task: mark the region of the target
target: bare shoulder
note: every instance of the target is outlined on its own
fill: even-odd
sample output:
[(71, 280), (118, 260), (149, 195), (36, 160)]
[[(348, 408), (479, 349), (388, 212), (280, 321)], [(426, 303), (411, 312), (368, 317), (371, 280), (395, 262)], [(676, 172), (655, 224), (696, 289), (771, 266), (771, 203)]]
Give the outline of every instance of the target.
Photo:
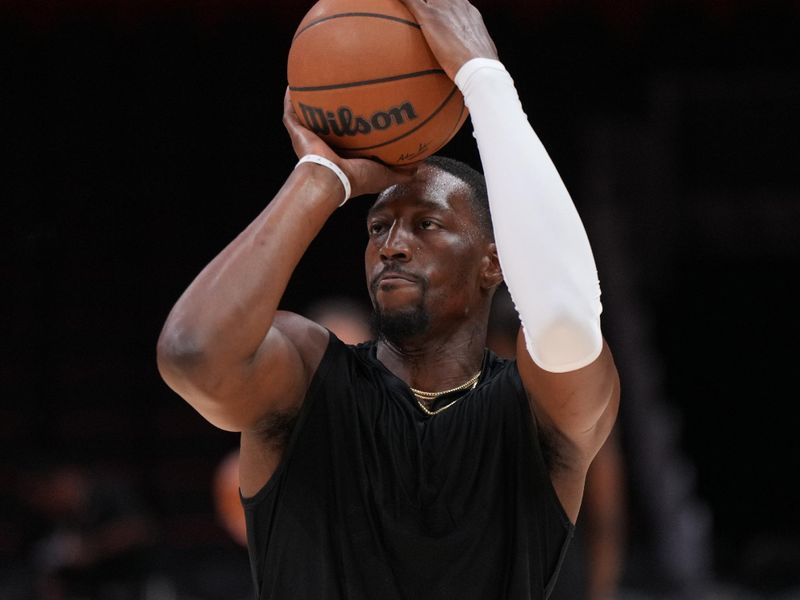
[(329, 333), (327, 329), (303, 316), (287, 311), (278, 311), (273, 322), (273, 327), (281, 332), (292, 344), (296, 348), (304, 363), (310, 365), (313, 373), (323, 356), (329, 341)]
[[(272, 326), (261, 348), (253, 359), (252, 370), (271, 374), (265, 385), (264, 393), (275, 398), (271, 404), (271, 409), (263, 417), (269, 419), (273, 413), (280, 413), (298, 409), (310, 382), (326, 350), (329, 340), (329, 331), (313, 321), (295, 313), (284, 311), (277, 311)], [(262, 418), (254, 426), (258, 428), (263, 426)], [(256, 372), (253, 377), (259, 377)], [(270, 391), (269, 385), (273, 386)]]

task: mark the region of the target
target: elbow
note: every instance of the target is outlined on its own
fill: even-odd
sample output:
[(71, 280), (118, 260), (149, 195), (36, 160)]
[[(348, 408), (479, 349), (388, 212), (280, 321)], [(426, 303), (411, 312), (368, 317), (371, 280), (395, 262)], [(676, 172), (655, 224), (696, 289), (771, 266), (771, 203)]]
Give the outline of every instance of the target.
[(194, 371), (205, 363), (207, 354), (197, 335), (183, 327), (168, 322), (164, 327), (157, 342), (156, 353), (158, 369), (167, 382), (178, 373), (189, 373)]
[(211, 424), (225, 431), (235, 432), (242, 431), (247, 424), (236, 411), (237, 402), (232, 402), (231, 382), (230, 378), (222, 376), (220, 366), (209, 351), (209, 347), (196, 332), (167, 322), (160, 335), (156, 347), (156, 356), (158, 370), (164, 382)]
[(563, 373), (583, 368), (596, 360), (603, 349), (603, 341), (599, 319), (581, 320), (562, 315), (544, 324), (538, 331), (530, 333), (525, 329), (526, 346), (531, 357), (542, 369), (556, 373)]

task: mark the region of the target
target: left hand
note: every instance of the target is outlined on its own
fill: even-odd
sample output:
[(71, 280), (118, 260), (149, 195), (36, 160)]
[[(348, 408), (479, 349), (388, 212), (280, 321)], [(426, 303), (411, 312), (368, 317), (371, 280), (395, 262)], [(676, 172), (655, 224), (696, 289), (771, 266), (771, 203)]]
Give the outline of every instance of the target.
[(436, 58), (449, 77), (453, 80), (461, 66), (473, 58), (485, 58), (498, 59), (498, 54), (495, 45), (487, 30), (480, 12), (468, 0), (401, 0), (420, 24), (422, 33)]

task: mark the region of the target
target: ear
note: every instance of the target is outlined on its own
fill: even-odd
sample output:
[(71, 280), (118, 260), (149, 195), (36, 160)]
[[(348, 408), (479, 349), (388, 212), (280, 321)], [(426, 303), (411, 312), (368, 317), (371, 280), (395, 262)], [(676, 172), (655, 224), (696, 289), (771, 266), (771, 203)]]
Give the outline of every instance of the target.
[(490, 289), (499, 285), (503, 280), (503, 276), (498, 257), (496, 243), (489, 243), (487, 246), (487, 251), (482, 261), (481, 280), (481, 286), (485, 289)]

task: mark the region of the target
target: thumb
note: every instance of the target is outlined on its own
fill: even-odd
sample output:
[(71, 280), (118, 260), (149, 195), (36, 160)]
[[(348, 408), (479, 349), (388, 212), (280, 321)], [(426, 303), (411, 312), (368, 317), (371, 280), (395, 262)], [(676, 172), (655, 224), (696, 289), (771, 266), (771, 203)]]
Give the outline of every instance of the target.
[(347, 162), (351, 173), (354, 190), (353, 196), (368, 193), (378, 193), (395, 185), (410, 182), (418, 170), (418, 165), (396, 166), (388, 166), (369, 159), (352, 159)]
[(419, 169), (419, 162), (414, 164), (392, 167), (391, 170), (402, 176), (406, 176), (411, 178), (416, 174)]
[(389, 187), (397, 184), (410, 182), (419, 170), (419, 163), (407, 165), (386, 167), (383, 171), (385, 178), (385, 187)]

